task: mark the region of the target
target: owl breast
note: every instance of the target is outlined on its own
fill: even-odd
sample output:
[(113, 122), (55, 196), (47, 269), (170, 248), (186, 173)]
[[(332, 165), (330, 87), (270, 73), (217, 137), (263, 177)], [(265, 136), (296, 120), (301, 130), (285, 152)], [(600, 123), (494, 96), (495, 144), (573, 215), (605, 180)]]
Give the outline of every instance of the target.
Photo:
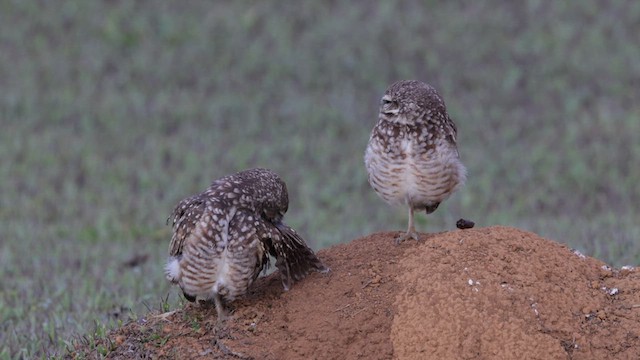
[(365, 163), (368, 173), (369, 182), (379, 196), (392, 205), (409, 205), (415, 208), (420, 208), (442, 202), (447, 198), (464, 183), (466, 177), (464, 167), (460, 161), (457, 150), (454, 145), (443, 138), (433, 138), (428, 133), (421, 136), (412, 135), (405, 132), (396, 132), (395, 136), (388, 136), (389, 132), (375, 128), (365, 153)]

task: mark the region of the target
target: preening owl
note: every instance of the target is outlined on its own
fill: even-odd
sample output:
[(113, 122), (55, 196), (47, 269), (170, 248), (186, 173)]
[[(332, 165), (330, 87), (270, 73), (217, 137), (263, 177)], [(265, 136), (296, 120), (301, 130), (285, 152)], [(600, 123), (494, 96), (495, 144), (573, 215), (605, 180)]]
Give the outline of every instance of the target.
[(288, 208), (288, 195), (285, 183), (277, 174), (270, 170), (257, 168), (244, 171), (218, 179), (202, 193), (186, 198), (178, 203), (171, 216), (173, 231), (166, 268), (166, 276), (168, 280), (179, 285), (188, 301), (193, 301), (197, 299), (214, 300), (220, 320), (226, 315), (224, 304), (246, 293), (259, 274), (269, 263), (269, 255), (275, 257), (284, 288), (288, 290), (292, 283), (303, 278), (312, 270), (323, 271), (328, 270), (296, 232), (281, 221)]
[(460, 159), (456, 144), (457, 134), (456, 126), (447, 113), (444, 101), (434, 88), (422, 82), (413, 80), (397, 81), (387, 89), (381, 100), (378, 122), (373, 129), (365, 154), (365, 164), (370, 184), (379, 196), (391, 205), (406, 205), (409, 209), (408, 232), (396, 239), (396, 244), (408, 238), (418, 239), (414, 224), (414, 211), (424, 211), (430, 215), (440, 204), (463, 185), (466, 179), (466, 170)]

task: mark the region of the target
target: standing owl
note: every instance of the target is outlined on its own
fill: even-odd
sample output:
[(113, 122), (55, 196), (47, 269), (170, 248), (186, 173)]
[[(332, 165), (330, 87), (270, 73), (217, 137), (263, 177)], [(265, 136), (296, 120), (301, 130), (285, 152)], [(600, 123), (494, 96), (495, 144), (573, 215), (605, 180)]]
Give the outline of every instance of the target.
[(271, 170), (257, 168), (244, 171), (218, 179), (202, 193), (186, 198), (178, 203), (171, 216), (173, 234), (169, 249), (169, 257), (165, 268), (167, 280), (180, 286), (186, 299), (193, 302), (197, 299), (214, 300), (219, 320), (224, 319), (226, 315), (224, 304), (246, 293), (261, 271), (269, 265), (269, 255), (275, 257), (284, 289), (288, 290), (293, 282), (302, 279), (312, 270), (324, 271), (328, 270), (294, 230), (283, 223), (282, 219), (288, 208), (288, 194), (284, 181)]
[(418, 239), (414, 224), (414, 211), (424, 211), (429, 214), (435, 211), (440, 204), (463, 185), (466, 179), (466, 170), (460, 159), (456, 144), (457, 130), (454, 123), (447, 113), (444, 101), (434, 88), (422, 82), (413, 80), (397, 81), (387, 89), (381, 100), (378, 122), (373, 129), (365, 154), (365, 163), (368, 174), (368, 181), (379, 196), (391, 205), (403, 205), (409, 208), (409, 219), (407, 232), (396, 239), (397, 244), (409, 238)]

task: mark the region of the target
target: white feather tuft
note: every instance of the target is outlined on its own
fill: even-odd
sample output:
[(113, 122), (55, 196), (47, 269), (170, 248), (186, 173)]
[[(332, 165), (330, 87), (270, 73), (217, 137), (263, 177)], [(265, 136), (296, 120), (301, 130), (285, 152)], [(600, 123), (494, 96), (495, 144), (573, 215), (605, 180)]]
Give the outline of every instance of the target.
[(165, 266), (165, 273), (166, 277), (170, 282), (177, 283), (179, 279), (181, 276), (181, 271), (179, 259), (176, 257), (169, 257)]

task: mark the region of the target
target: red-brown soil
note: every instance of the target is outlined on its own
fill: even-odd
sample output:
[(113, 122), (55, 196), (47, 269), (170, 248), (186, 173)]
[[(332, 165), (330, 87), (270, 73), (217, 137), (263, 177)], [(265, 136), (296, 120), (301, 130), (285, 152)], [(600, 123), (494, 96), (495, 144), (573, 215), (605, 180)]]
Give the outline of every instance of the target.
[(573, 252), (565, 246), (530, 233), (507, 227), (491, 227), (422, 235), (419, 242), (407, 241), (397, 246), (393, 244), (394, 233), (378, 233), (321, 251), (319, 255), (332, 270), (329, 274), (314, 273), (284, 293), (277, 273), (260, 279), (247, 297), (230, 304), (235, 310), (224, 331), (216, 330), (216, 310), (209, 306), (189, 306), (164, 315), (152, 314), (112, 332), (106, 345), (111, 348), (110, 358), (207, 359), (243, 358), (268, 359), (640, 359), (640, 272), (633, 269), (610, 269), (602, 262)]

